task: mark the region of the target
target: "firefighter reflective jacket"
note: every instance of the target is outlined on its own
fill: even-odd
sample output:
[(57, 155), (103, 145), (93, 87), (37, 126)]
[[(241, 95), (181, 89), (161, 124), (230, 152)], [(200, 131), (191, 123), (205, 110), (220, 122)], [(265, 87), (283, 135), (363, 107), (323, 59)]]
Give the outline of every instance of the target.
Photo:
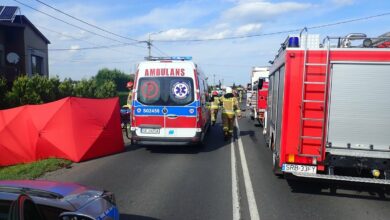
[(222, 108), (222, 113), (228, 114), (229, 115), (233, 115), (238, 114), (239, 116), (241, 112), (239, 107), (237, 98), (232, 94), (226, 94), (222, 97), (221, 101), (223, 109)]
[(219, 97), (214, 96), (213, 98), (212, 96), (211, 103), (211, 109), (218, 109), (220, 105), (220, 101)]

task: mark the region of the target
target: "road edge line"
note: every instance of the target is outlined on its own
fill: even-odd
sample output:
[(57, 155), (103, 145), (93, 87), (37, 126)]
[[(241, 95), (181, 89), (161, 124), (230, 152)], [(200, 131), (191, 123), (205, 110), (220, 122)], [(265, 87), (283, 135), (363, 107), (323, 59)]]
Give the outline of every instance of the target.
[(238, 143), (239, 150), (241, 163), (242, 170), (243, 172), (244, 182), (249, 209), (250, 215), (251, 220), (260, 220), (260, 217), (255, 197), (251, 180), (248, 167), (244, 149), (242, 141), (240, 135), (240, 130), (237, 118), (235, 120), (237, 129)]
[(237, 165), (235, 153), (234, 142), (234, 138), (232, 138), (231, 141), (231, 165), (232, 185), (232, 195), (233, 215), (233, 220), (240, 220), (241, 216), (240, 215), (240, 207), (239, 198), (238, 183), (238, 179), (237, 168), (236, 170)]

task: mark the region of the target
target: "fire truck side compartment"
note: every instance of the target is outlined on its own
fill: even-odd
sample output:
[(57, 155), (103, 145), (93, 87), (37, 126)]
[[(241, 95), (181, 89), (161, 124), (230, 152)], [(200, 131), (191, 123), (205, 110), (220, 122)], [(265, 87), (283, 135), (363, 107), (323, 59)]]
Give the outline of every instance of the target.
[[(390, 63), (357, 63), (337, 63), (332, 65), (332, 73), (329, 106), (328, 137), (327, 136), (328, 147), (327, 152), (336, 154), (341, 154), (336, 149), (342, 149), (346, 152), (345, 156), (353, 156), (344, 149), (354, 151), (359, 150), (364, 157), (373, 157), (369, 155), (376, 153), (372, 151), (380, 151), (390, 157), (390, 103), (389, 99), (390, 91)], [(336, 148), (333, 153), (331, 148)]]

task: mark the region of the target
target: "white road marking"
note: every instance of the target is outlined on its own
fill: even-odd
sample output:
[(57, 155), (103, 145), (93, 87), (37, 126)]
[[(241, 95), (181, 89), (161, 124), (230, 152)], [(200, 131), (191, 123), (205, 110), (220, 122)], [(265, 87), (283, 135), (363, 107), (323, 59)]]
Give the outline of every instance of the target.
[(234, 138), (232, 138), (231, 143), (231, 161), (232, 181), (232, 194), (233, 214), (233, 220), (238, 220), (241, 218), (240, 213), (239, 194), (238, 187), (238, 183), (237, 176), (238, 176), (236, 168), (236, 159), (234, 145)]
[(260, 217), (256, 202), (251, 180), (245, 154), (242, 141), (240, 135), (240, 130), (238, 122), (236, 117), (235, 121), (237, 129), (238, 139), (238, 143), (240, 156), (241, 164), (243, 172), (244, 181), (247, 198), (249, 207), (250, 216), (251, 220), (260, 220)]

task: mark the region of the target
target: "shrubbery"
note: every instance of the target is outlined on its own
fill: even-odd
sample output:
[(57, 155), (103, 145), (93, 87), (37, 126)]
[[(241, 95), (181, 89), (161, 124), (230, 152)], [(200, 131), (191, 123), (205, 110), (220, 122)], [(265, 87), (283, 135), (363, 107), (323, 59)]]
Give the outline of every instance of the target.
[(118, 95), (117, 90), (122, 91), (126, 90), (126, 84), (130, 79), (130, 75), (127, 75), (117, 70), (101, 69), (96, 76), (89, 79), (83, 79), (79, 81), (74, 81), (68, 78), (67, 78), (62, 81), (57, 77), (49, 78), (37, 75), (32, 77), (22, 76), (16, 79), (13, 83), (12, 88), (7, 88), (6, 80), (0, 77), (0, 109), (15, 107), (27, 104), (40, 104), (57, 100), (65, 97), (72, 96), (90, 98), (103, 98), (114, 97)]

